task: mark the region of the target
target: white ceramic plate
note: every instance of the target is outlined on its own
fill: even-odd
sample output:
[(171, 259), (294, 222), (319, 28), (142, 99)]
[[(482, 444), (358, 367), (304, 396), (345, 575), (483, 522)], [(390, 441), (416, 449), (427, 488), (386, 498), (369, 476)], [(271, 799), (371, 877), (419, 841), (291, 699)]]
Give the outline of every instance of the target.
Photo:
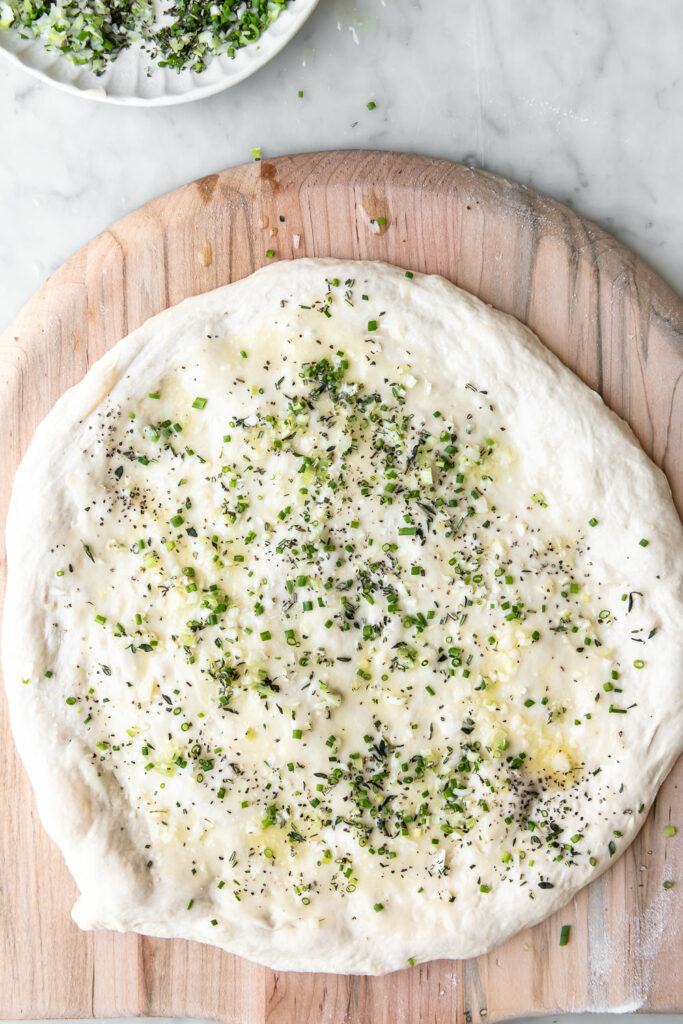
[(148, 55), (132, 47), (120, 55), (100, 77), (88, 70), (74, 65), (64, 55), (46, 50), (37, 38), (22, 39), (17, 30), (0, 30), (0, 52), (41, 79), (66, 91), (100, 101), (133, 106), (159, 106), (187, 102), (214, 94), (247, 78), (276, 55), (296, 33), (317, 6), (319, 0), (293, 0), (255, 43), (240, 49), (232, 59), (225, 55), (215, 58), (204, 72), (183, 71), (179, 73), (169, 68), (154, 67), (149, 75), (150, 61)]

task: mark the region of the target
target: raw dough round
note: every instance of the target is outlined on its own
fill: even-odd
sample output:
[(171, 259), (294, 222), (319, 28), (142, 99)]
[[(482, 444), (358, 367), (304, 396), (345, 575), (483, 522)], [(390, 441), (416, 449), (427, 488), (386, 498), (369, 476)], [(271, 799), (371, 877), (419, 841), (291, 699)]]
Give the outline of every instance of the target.
[(9, 572), (3, 634), (3, 664), (17, 746), (34, 785), (42, 823), (60, 847), (81, 892), (73, 917), (82, 928), (107, 928), (209, 942), (281, 970), (381, 973), (433, 958), (474, 957), (554, 911), (610, 864), (636, 836), (658, 787), (681, 749), (683, 714), (681, 640), (683, 535), (664, 475), (645, 456), (628, 428), (522, 325), (442, 280), (372, 263), (303, 260), (269, 266), (249, 278), (168, 309), (123, 340), (60, 400), (39, 428), (16, 477), (7, 530)]

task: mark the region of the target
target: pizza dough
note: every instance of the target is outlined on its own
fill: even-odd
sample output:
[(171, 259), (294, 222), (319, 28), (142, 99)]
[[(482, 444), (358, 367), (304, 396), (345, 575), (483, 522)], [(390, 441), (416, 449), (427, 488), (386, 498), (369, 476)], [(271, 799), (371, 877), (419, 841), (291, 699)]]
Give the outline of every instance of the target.
[(663, 474), (648, 460), (627, 428), (524, 327), (439, 278), (414, 275), (382, 264), (302, 260), (270, 266), (247, 279), (164, 311), (114, 347), (55, 407), (38, 430), (15, 479), (7, 532), (9, 573), (3, 633), (3, 666), (17, 745), (33, 784), (43, 825), (62, 850), (81, 894), (72, 914), (82, 928), (107, 928), (210, 942), (280, 970), (380, 973), (429, 959), (475, 956), (554, 911), (623, 852), (643, 823), (656, 790), (681, 749), (683, 698), (681, 667), (681, 527)]

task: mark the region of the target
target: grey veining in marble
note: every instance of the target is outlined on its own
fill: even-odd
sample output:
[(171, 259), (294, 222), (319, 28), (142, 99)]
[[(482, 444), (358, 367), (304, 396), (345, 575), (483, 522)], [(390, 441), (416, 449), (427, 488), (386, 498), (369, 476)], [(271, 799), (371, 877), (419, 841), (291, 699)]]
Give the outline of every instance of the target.
[[(572, 205), (627, 242), (683, 293), (683, 203), (680, 196), (683, 162), (683, 4), (670, 0), (324, 0), (300, 34), (273, 62), (248, 81), (211, 99), (175, 108), (148, 110), (108, 107), (50, 89), (4, 61), (0, 65), (0, 327), (4, 325), (51, 271), (93, 235), (144, 201), (203, 174), (250, 159), (251, 147), (260, 146), (265, 155), (338, 147), (373, 147), (421, 152), (463, 161), (510, 176)], [(371, 98), (378, 104), (373, 112), (365, 107)]]

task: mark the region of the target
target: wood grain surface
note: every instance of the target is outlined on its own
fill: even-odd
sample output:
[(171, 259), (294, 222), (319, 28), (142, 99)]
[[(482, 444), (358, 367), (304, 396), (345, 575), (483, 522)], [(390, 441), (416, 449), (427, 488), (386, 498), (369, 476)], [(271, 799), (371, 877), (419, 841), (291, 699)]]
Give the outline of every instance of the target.
[[(667, 473), (680, 511), (683, 507), (682, 405), (683, 304), (647, 266), (603, 231), (562, 206), (501, 178), (445, 161), (398, 154), (354, 151), (322, 153), (264, 161), (209, 176), (147, 204), (93, 240), (50, 278), (0, 339), (1, 516), (4, 521), (12, 475), (37, 425), (63, 391), (82, 377), (98, 356), (150, 316), (186, 297), (245, 276), (264, 263), (269, 248), (280, 258), (327, 256), (384, 260), (415, 270), (439, 273), (528, 324), (553, 351), (630, 423), (647, 452)], [(681, 907), (683, 888), (683, 762), (670, 774), (639, 837), (610, 870), (547, 922), (524, 932), (490, 955), (466, 962), (437, 962), (379, 978), (276, 973), (204, 945), (110, 933), (81, 933), (69, 919), (76, 890), (57, 849), (41, 831), (28, 782), (15, 754), (3, 703), (0, 724), (0, 1017), (77, 1017), (135, 1015), (189, 1015), (240, 1024), (449, 1024), (479, 1024), (519, 1015), (605, 1009), (683, 1010)], [(562, 924), (571, 924), (570, 945), (558, 946)], [(663, 825), (678, 824), (678, 838), (663, 839)], [(675, 880), (675, 889), (663, 891), (664, 879)]]

